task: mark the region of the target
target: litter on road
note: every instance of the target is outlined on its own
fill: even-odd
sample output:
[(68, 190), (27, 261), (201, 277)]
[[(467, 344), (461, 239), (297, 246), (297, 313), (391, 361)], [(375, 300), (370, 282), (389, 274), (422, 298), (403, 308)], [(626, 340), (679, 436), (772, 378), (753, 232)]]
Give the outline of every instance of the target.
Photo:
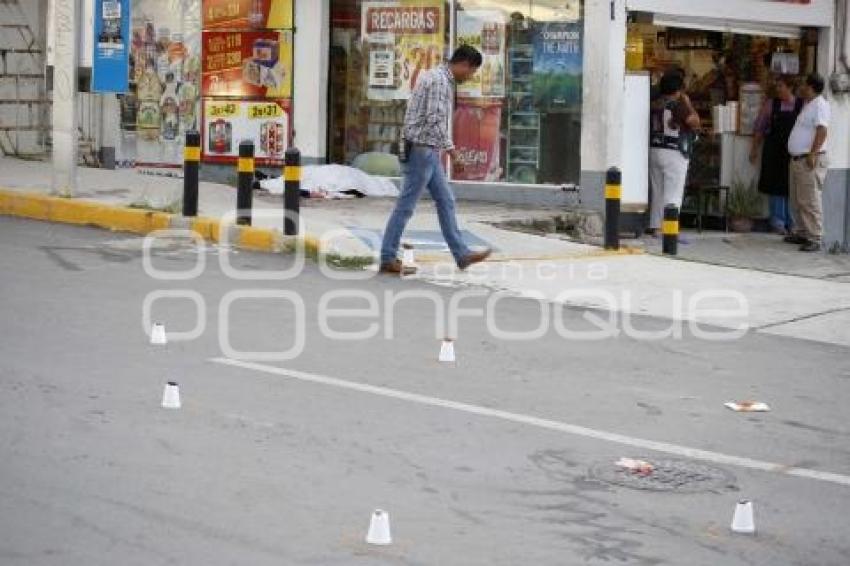
[(764, 402), (750, 401), (740, 401), (738, 402), (728, 402), (723, 405), (736, 412), (767, 412), (772, 409)]
[(614, 463), (617, 467), (624, 468), (635, 474), (646, 476), (650, 475), (654, 470), (654, 466), (649, 462), (642, 460), (623, 457)]

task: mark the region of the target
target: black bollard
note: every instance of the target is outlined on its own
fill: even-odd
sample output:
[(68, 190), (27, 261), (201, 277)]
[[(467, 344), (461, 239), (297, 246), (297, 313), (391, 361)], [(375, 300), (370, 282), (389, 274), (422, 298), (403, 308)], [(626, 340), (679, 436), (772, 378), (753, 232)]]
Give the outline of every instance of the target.
[(299, 234), (301, 177), (301, 156), (300, 151), (296, 148), (290, 146), (285, 153), (285, 165), (284, 176), (285, 180), (284, 193), (284, 234), (287, 236), (294, 236)]
[(200, 144), (200, 135), (198, 131), (191, 130), (186, 132), (184, 154), (184, 180), (183, 203), (183, 217), (195, 217), (198, 213), (198, 193), (200, 158), (201, 151)]
[(252, 222), (252, 195), (254, 176), (254, 143), (250, 140), (243, 140), (239, 145), (239, 156), (237, 164), (237, 224), (250, 226)]
[(675, 205), (669, 204), (664, 207), (664, 218), (662, 226), (662, 253), (666, 255), (677, 255), (679, 230), (679, 210)]
[(604, 248), (607, 250), (619, 250), (619, 230), (621, 206), (621, 196), (622, 192), (621, 181), (622, 177), (621, 172), (617, 167), (611, 167), (606, 174), (605, 197), (605, 229)]

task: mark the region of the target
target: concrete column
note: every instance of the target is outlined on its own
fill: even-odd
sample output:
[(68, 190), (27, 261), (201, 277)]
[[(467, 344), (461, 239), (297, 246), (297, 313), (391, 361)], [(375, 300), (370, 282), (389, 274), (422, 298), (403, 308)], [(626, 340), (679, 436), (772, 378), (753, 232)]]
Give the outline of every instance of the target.
[(327, 112), (330, 21), (330, 0), (310, 0), (295, 2), (294, 73), (294, 84), (293, 91), (295, 144), (302, 153), (302, 164), (324, 163), (327, 156)]
[(609, 166), (621, 166), (623, 118), (622, 114), (625, 68), (626, 13), (623, 0), (585, 0), (585, 29), (582, 126), (581, 175), (582, 203), (591, 208), (601, 210), (604, 206), (604, 175)]
[(80, 9), (78, 0), (54, 0), (53, 5), (54, 37), (53, 110), (53, 175), (52, 190), (56, 193), (70, 196), (75, 193), (77, 182), (77, 156), (78, 152), (76, 107), (78, 38)]
[[(828, 131), (828, 153), (829, 169), (823, 193), (824, 231), (824, 244), (827, 249), (835, 248), (850, 252), (850, 97), (846, 94), (838, 94), (826, 93), (831, 109), (831, 121)], [(835, 71), (835, 28), (821, 28), (819, 35), (819, 46), (817, 64), (820, 73), (828, 80), (831, 73)]]

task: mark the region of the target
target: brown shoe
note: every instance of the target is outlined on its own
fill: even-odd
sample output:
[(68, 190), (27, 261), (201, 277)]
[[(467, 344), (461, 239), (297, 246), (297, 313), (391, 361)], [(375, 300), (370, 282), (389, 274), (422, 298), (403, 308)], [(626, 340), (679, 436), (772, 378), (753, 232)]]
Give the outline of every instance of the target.
[(479, 252), (474, 252), (468, 255), (459, 262), (458, 261), (458, 266), (461, 270), (465, 270), (471, 265), (485, 261), (492, 253), (492, 249), (489, 248)]
[(412, 275), (417, 272), (417, 268), (413, 266), (405, 266), (399, 259), (393, 260), (395, 261), (380, 264), (379, 273), (402, 275)]

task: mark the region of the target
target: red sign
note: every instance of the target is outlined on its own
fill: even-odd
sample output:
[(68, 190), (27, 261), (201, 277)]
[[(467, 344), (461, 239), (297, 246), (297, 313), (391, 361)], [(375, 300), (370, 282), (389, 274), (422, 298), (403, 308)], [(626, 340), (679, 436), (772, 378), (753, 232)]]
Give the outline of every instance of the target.
[(205, 96), (287, 98), (291, 98), (292, 68), (292, 37), (290, 32), (266, 31), (230, 32), (204, 31), (203, 38), (202, 92)]
[(219, 28), (292, 29), (292, 0), (203, 0), (202, 14), (203, 20), (202, 24), (204, 29)]
[(203, 105), (203, 120), (202, 141), (205, 161), (216, 162), (233, 162), (237, 159), (239, 142), (244, 139), (252, 139), (255, 143), (255, 158), (263, 164), (282, 164), (285, 151), (289, 145), (291, 134), (291, 108), (288, 100), (277, 100), (246, 101), (230, 99), (205, 99)]
[(368, 34), (381, 33), (406, 34), (410, 35), (427, 34), (433, 34), (439, 32), (439, 26), (441, 18), (441, 12), (439, 8), (431, 7), (417, 7), (391, 6), (383, 7), (376, 6), (366, 8), (366, 28)]
[(458, 180), (481, 181), (499, 181), (501, 176), (500, 165), (500, 131), (502, 108), (501, 103), (472, 103), (458, 102), (454, 115), (454, 140), (457, 154), (457, 158), (453, 165), (453, 178)]

